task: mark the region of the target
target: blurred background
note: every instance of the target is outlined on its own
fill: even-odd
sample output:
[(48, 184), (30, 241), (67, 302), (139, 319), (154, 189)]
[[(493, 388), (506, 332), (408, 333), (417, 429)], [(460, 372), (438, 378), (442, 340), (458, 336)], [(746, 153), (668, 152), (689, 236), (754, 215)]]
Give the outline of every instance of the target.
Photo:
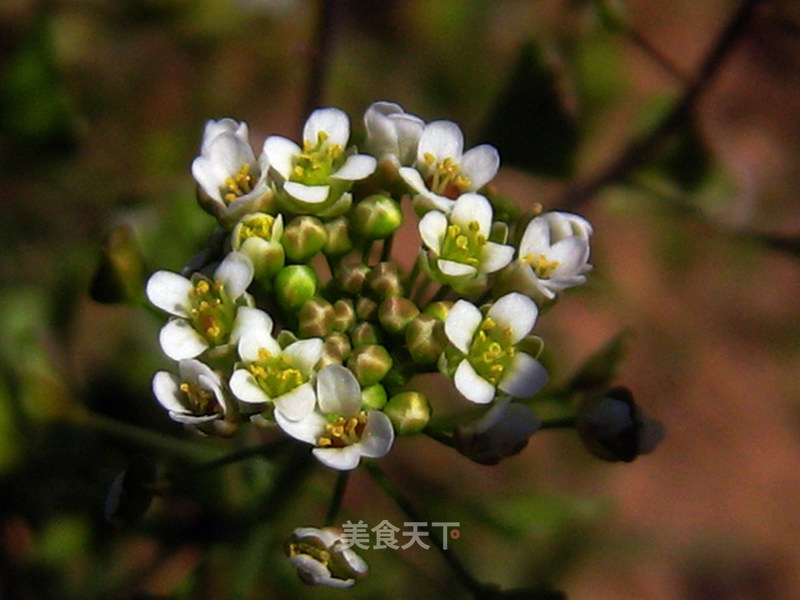
[[(103, 519), (105, 498), (114, 477), (140, 456), (180, 465), (212, 460), (253, 440), (197, 440), (170, 421), (149, 392), (152, 373), (169, 366), (156, 341), (163, 317), (141, 305), (100, 303), (115, 296), (97, 275), (103, 248), (140, 244), (142, 269), (130, 271), (134, 289), (155, 269), (178, 270), (205, 242), (215, 223), (196, 206), (190, 168), (206, 119), (228, 116), (248, 122), (255, 148), (271, 133), (296, 139), (311, 106), (338, 106), (347, 112), (358, 136), (364, 109), (375, 100), (392, 100), (428, 121), (443, 117), (461, 124), (469, 146), (494, 142), (504, 163), (495, 185), (524, 207), (566, 208), (586, 216), (594, 226), (591, 282), (564, 297), (537, 325), (554, 384), (565, 381), (594, 353), (625, 331), (625, 353), (612, 382), (630, 386), (645, 413), (664, 422), (669, 433), (656, 452), (628, 464), (603, 462), (586, 453), (572, 430), (539, 431), (521, 454), (493, 467), (480, 466), (427, 438), (402, 440), (381, 464), (431, 520), (462, 523), (452, 547), (478, 579), (514, 589), (548, 583), (574, 599), (793, 599), (800, 595), (800, 210), (800, 7), (792, 1), (674, 0), (407, 0), (127, 0), (17, 0), (0, 3), (0, 598), (451, 598), (468, 597), (434, 550), (365, 551), (372, 575), (350, 591), (306, 589), (282, 556), (281, 545), (294, 527), (323, 521), (335, 474), (317, 466), (302, 488), (276, 480), (274, 467), (258, 458), (221, 469), (186, 475), (135, 524), (115, 529)], [(408, 521), (361, 471), (355, 473), (345, 496), (342, 519)]]

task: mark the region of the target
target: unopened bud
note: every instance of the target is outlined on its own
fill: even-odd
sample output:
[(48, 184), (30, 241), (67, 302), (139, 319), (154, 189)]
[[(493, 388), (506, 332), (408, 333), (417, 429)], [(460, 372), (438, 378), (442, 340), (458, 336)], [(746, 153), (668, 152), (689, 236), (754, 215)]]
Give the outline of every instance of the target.
[(418, 433), (426, 427), (431, 417), (431, 406), (426, 396), (420, 392), (412, 391), (398, 393), (391, 398), (383, 410), (391, 420), (396, 432), (400, 435), (408, 435)]
[(372, 299), (365, 297), (359, 297), (356, 302), (355, 307), (356, 315), (359, 320), (366, 321), (376, 320), (378, 304)]
[(368, 239), (383, 239), (395, 232), (402, 225), (403, 219), (402, 210), (397, 202), (386, 196), (377, 194), (365, 198), (354, 207), (350, 215), (350, 222), (355, 232)]
[(414, 318), (409, 324), (405, 331), (406, 346), (414, 361), (421, 364), (435, 364), (449, 343), (444, 330), (444, 322), (428, 314), (423, 313)]
[(366, 345), (379, 344), (382, 340), (377, 328), (374, 324), (362, 321), (355, 325), (350, 334), (352, 345), (355, 348)]
[(276, 217), (263, 213), (253, 213), (244, 216), (233, 229), (231, 236), (231, 244), (232, 248), (245, 254), (253, 265), (255, 278), (269, 280), (285, 265), (285, 254), (283, 246), (280, 242), (283, 234), (283, 219), (281, 214)]
[(297, 571), (299, 577), (306, 585), (324, 585), (337, 588), (351, 587), (356, 581), (365, 577), (368, 572), (368, 565), (347, 545), (341, 530), (329, 527), (319, 529), (310, 527), (296, 528), (284, 548), (291, 564)]
[(324, 347), (328, 347), (340, 357), (340, 362), (342, 362), (348, 358), (352, 350), (352, 346), (349, 337), (343, 333), (334, 331), (326, 336), (324, 342)]
[(423, 313), (432, 316), (441, 321), (445, 321), (454, 303), (451, 301), (438, 301), (429, 304), (424, 308)]
[(383, 385), (379, 384), (375, 384), (362, 390), (362, 407), (367, 410), (381, 410), (387, 404), (387, 394)]
[(353, 246), (349, 236), (348, 221), (343, 217), (339, 217), (324, 224), (326, 230), (327, 238), (323, 248), (324, 253), (329, 256), (340, 256), (345, 254), (351, 250)]
[(360, 293), (363, 287), (370, 270), (370, 268), (362, 263), (343, 265), (337, 277), (342, 289), (347, 292), (352, 294), (356, 294)]
[(404, 289), (398, 268), (394, 263), (388, 262), (382, 262), (373, 268), (367, 278), (367, 284), (372, 291), (381, 298), (385, 297), (399, 295), (403, 293)]
[(408, 325), (419, 313), (418, 307), (410, 300), (402, 296), (390, 296), (383, 300), (378, 308), (378, 318), (382, 326), (390, 333), (399, 334), (403, 332)]
[(91, 284), (90, 294), (96, 302), (109, 303), (132, 301), (140, 295), (143, 287), (143, 274), (141, 254), (133, 230), (130, 226), (119, 226), (110, 232), (103, 245), (98, 266)]
[(282, 242), (288, 258), (296, 262), (307, 262), (323, 248), (327, 240), (327, 232), (325, 226), (318, 218), (308, 215), (301, 215), (293, 219), (286, 227), (283, 235)]
[(497, 464), (502, 459), (519, 453), (527, 446), (529, 438), (540, 428), (541, 422), (529, 407), (522, 404), (509, 402), (511, 397), (507, 396), (498, 402), (482, 417), (476, 421), (457, 428), (455, 432), (456, 449), (465, 456), (480, 464), (489, 465)]
[(333, 331), (345, 332), (352, 328), (356, 320), (356, 313), (352, 300), (348, 299), (340, 299), (333, 303), (334, 313), (334, 320), (332, 324)]
[(664, 426), (659, 422), (645, 418), (640, 409), (635, 403), (632, 393), (625, 387), (616, 387), (599, 396), (587, 399), (579, 409), (576, 420), (576, 427), (581, 440), (590, 452), (602, 459), (614, 462), (618, 461), (631, 462), (638, 456), (653, 451), (664, 436)]
[(347, 366), (355, 375), (362, 387), (367, 387), (379, 382), (388, 373), (392, 366), (393, 362), (391, 357), (386, 349), (382, 346), (373, 344), (357, 347), (353, 352), (347, 362)]
[(327, 301), (319, 297), (315, 297), (304, 303), (298, 313), (299, 327), (299, 332), (301, 337), (326, 337), (331, 331), (335, 315), (333, 306)]
[(312, 269), (306, 265), (289, 265), (279, 271), (275, 279), (275, 292), (278, 302), (284, 309), (294, 312), (298, 310), (317, 293), (317, 278)]

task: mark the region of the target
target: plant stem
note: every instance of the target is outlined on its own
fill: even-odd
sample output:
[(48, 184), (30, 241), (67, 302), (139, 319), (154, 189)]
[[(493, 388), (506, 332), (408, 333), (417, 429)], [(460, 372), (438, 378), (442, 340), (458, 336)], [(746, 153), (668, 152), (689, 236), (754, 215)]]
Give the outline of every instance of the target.
[(381, 261), (384, 262), (390, 261), (394, 237), (394, 234), (390, 234), (387, 238), (383, 240), (381, 255)]
[(576, 416), (570, 416), (569, 417), (565, 417), (542, 421), (540, 428), (541, 429), (575, 428), (576, 423)]
[(376, 483), (398, 506), (409, 518), (418, 523), (425, 523), (424, 528), (428, 532), (430, 540), (453, 570), (460, 582), (478, 598), (485, 592), (485, 586), (472, 575), (458, 557), (450, 550), (446, 550), (439, 534), (428, 526), (427, 522), (410, 502), (378, 466), (368, 461), (364, 463), (367, 471)]
[(309, 76), (305, 98), (303, 119), (321, 104), (327, 69), (330, 61), (332, 40), (334, 31), (335, 14), (337, 9), (338, 0), (317, 0), (317, 19), (309, 51)]
[(349, 479), (350, 471), (342, 471), (339, 472), (331, 501), (326, 517), (325, 522), (326, 526), (332, 526), (337, 517), (341, 507), (344, 494)]

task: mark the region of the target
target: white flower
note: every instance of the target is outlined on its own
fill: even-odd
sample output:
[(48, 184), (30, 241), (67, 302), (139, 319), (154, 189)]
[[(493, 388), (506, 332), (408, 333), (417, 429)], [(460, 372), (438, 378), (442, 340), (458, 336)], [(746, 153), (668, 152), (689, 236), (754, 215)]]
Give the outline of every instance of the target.
[(416, 193), (415, 202), (425, 209), (436, 209), (446, 213), (450, 211), (453, 205), (453, 200), (463, 193), (477, 191), (492, 179), (496, 174), (500, 164), (498, 151), (492, 145), (482, 144), (463, 153), (463, 135), (458, 125), (450, 121), (440, 120), (427, 123), (417, 145), (417, 158), (413, 167), (402, 167), (399, 171), (400, 175)]
[(527, 398), (536, 394), (546, 384), (547, 374), (542, 365), (534, 358), (516, 348), (517, 344), (532, 331), (538, 316), (538, 308), (531, 299), (519, 293), (513, 292), (498, 299), (489, 309), (485, 317), (477, 307), (465, 300), (457, 301), (448, 314), (444, 326), (448, 339), (464, 357), (458, 362), (453, 376), (455, 385), (459, 392), (472, 402), (484, 404), (493, 400), (498, 389), (514, 397)]
[(258, 212), (245, 215), (235, 226), (231, 234), (231, 244), (234, 250), (242, 252), (249, 258), (254, 269), (254, 278), (274, 276), (285, 264), (285, 251), (281, 241), (284, 229), (282, 215), (273, 216), (265, 213)]
[(289, 139), (279, 136), (271, 136), (266, 139), (263, 148), (272, 169), (277, 174), (278, 184), (284, 199), (295, 212), (313, 212), (319, 214), (328, 209), (349, 190), (353, 182), (367, 177), (374, 172), (377, 162), (373, 156), (345, 152), (350, 135), (349, 120), (344, 111), (334, 108), (324, 108), (313, 111), (304, 125), (302, 148)]
[(217, 218), (224, 227), (229, 228), (244, 214), (264, 209), (271, 199), (272, 193), (267, 183), (268, 161), (263, 151), (257, 160), (249, 143), (247, 125), (230, 119), (223, 119), (218, 121), (208, 121), (205, 126), (200, 155), (192, 162), (192, 173), (198, 185), (199, 199), (202, 206)]
[(479, 420), (457, 428), (455, 433), (456, 449), (472, 460), (481, 464), (490, 465), (496, 464), (502, 459), (519, 453), (527, 444), (530, 437), (540, 428), (541, 422), (530, 407), (519, 403), (511, 403), (511, 396), (505, 396), (496, 403)]
[(163, 352), (174, 361), (197, 357), (209, 348), (224, 347), (237, 342), (241, 331), (262, 320), (257, 310), (239, 306), (246, 297), (246, 290), (253, 278), (253, 268), (247, 257), (238, 252), (230, 252), (216, 270), (212, 281), (197, 273), (190, 279), (169, 271), (158, 271), (149, 278), (146, 287), (146, 294), (152, 304), (173, 316), (161, 330), (159, 339)]
[(417, 147), (425, 126), (424, 121), (416, 116), (405, 112), (400, 105), (389, 102), (376, 102), (369, 106), (365, 114), (364, 119), (366, 134), (366, 149), (380, 160), (387, 159), (397, 168), (401, 165), (411, 165), (417, 157)]
[(480, 275), (494, 272), (506, 266), (513, 259), (514, 249), (510, 246), (488, 241), (492, 226), (493, 212), (490, 202), (483, 196), (475, 193), (465, 193), (455, 201), (449, 217), (438, 211), (427, 212), (419, 222), (419, 230), (423, 243), (432, 250), (435, 256), (435, 265), (445, 278), (472, 279)]
[(244, 364), (233, 372), (230, 382), (231, 391), (241, 402), (257, 405), (271, 405), (288, 420), (295, 421), (304, 418), (314, 409), (316, 398), (311, 381), (315, 365), (322, 356), (323, 341), (318, 338), (294, 341), (283, 350), (271, 335), (272, 321), (265, 313), (265, 322), (268, 326), (246, 331), (239, 340), (238, 353)]
[(521, 278), (522, 290), (535, 298), (551, 300), (560, 292), (567, 288), (579, 285), (586, 281), (586, 274), (593, 268), (588, 262), (590, 251), (589, 239), (592, 233), (592, 227), (586, 220), (576, 215), (560, 212), (549, 212), (534, 218), (528, 225), (520, 242), (517, 269)]
[(364, 411), (360, 386), (356, 378), (350, 370), (340, 365), (328, 365), (318, 372), (316, 383), (317, 408), (299, 421), (291, 421), (279, 412), (275, 413), (276, 422), (290, 436), (315, 446), (313, 453), (320, 462), (331, 468), (339, 470), (350, 470), (358, 465), (362, 456), (376, 458), (384, 456), (391, 448), (394, 438), (394, 432), (390, 419), (382, 412), (374, 410)]
[(194, 425), (223, 418), (228, 414), (229, 408), (220, 378), (211, 368), (198, 360), (188, 359), (179, 361), (179, 375), (164, 371), (157, 372), (153, 378), (152, 387), (154, 394), (161, 405), (168, 411), (171, 418), (180, 423)]
[(340, 530), (331, 527), (321, 528), (303, 527), (294, 530), (286, 548), (290, 563), (295, 567), (301, 580), (308, 585), (325, 585), (330, 587), (343, 588), (350, 587), (367, 575), (368, 567), (365, 561), (347, 545)]

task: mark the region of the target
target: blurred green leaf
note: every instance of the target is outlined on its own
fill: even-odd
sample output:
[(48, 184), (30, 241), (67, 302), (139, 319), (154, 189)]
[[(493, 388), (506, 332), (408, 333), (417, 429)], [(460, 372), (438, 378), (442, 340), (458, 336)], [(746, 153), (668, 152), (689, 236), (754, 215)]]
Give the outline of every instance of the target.
[(652, 162), (673, 182), (684, 192), (696, 191), (705, 181), (712, 171), (714, 163), (709, 148), (702, 135), (695, 115), (691, 115), (683, 120), (679, 128), (669, 137), (664, 145)]
[(505, 89), (491, 113), (482, 138), (500, 149), (503, 163), (542, 174), (561, 177), (571, 174), (578, 141), (578, 130), (573, 118), (566, 110), (557, 89), (556, 76), (536, 44), (531, 41), (523, 46)]

